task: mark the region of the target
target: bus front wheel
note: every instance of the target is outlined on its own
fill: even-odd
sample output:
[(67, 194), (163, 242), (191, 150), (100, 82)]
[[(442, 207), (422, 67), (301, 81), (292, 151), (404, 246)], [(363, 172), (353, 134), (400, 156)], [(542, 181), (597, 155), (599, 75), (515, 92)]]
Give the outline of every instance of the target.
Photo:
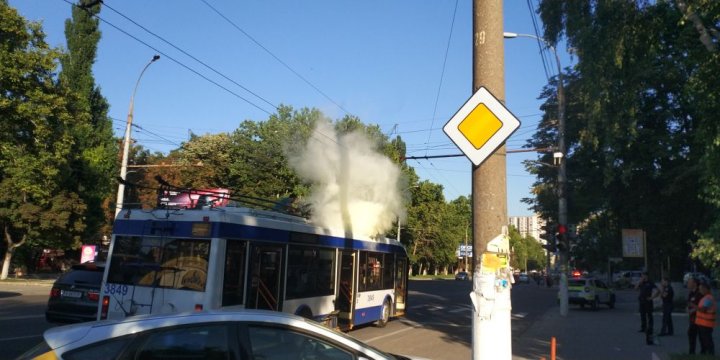
[(385, 300), (382, 307), (381, 312), (381, 318), (375, 322), (376, 326), (381, 328), (386, 326), (389, 321), (390, 317), (391, 306), (389, 301)]

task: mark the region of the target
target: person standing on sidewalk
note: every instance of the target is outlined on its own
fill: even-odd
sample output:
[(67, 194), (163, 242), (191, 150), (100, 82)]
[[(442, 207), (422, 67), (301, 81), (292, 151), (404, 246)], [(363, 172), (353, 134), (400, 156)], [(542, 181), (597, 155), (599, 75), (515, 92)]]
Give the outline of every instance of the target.
[(672, 336), (674, 332), (672, 317), (674, 295), (674, 291), (671, 285), (668, 277), (664, 277), (661, 283), (662, 314), (662, 324), (659, 336)]
[(697, 306), (700, 300), (701, 296), (700, 292), (698, 290), (698, 285), (697, 280), (693, 277), (689, 277), (687, 284), (688, 291), (687, 312), (689, 315), (689, 323), (687, 332), (689, 344), (689, 354), (694, 355), (696, 351), (696, 346), (698, 338), (698, 329), (695, 323)]
[(653, 299), (658, 296), (657, 286), (648, 278), (648, 272), (643, 272), (641, 279), (636, 286), (636, 289), (640, 291), (638, 297), (639, 305), (639, 309), (641, 321), (641, 328), (638, 332), (645, 332), (648, 337), (648, 343), (652, 342), (650, 338), (653, 333), (654, 326), (653, 311)]
[(701, 354), (714, 355), (714, 344), (712, 336), (713, 329), (715, 325), (717, 306), (710, 290), (710, 285), (703, 281), (699, 286), (700, 293), (704, 296), (700, 300), (697, 306), (696, 317), (695, 322), (700, 340)]

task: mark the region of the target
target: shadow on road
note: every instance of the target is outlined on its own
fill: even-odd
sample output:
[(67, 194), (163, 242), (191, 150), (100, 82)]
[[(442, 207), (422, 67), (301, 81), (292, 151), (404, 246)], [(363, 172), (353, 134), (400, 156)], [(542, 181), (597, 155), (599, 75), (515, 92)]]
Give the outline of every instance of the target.
[(14, 292), (0, 291), (0, 298), (6, 298), (20, 296), (23, 294), (16, 292)]

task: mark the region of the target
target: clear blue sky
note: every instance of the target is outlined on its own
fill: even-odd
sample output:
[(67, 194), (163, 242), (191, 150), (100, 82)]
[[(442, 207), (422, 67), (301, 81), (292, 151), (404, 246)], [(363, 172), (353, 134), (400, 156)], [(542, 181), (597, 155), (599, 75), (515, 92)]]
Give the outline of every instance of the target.
[[(378, 124), (386, 134), (399, 134), (408, 145), (408, 157), (459, 153), (441, 128), (472, 93), (471, 0), (459, 0), (451, 38), (450, 33), (456, 0), (375, 0), (251, 1), (206, 0), (216, 9), (329, 97), (324, 97), (216, 13), (201, 0), (152, 1), (140, 0), (104, 0), (106, 4), (197, 58), (274, 105), (284, 104), (296, 107), (316, 107), (335, 120), (345, 115), (344, 109), (369, 124)], [(105, 6), (99, 16), (164, 53), (144, 74), (135, 100), (134, 123), (143, 128), (133, 132), (133, 139), (152, 151), (167, 152), (186, 140), (190, 132), (200, 135), (234, 130), (244, 119), (265, 120), (268, 114), (189, 71), (170, 58), (190, 67), (268, 112), (273, 112), (273, 107), (144, 31)], [(96, 81), (109, 101), (116, 134), (123, 133), (132, 89), (143, 66), (158, 52), (105, 23), (101, 23), (102, 37), (94, 70)], [(520, 38), (505, 41), (506, 105), (523, 123), (507, 143), (507, 149), (519, 149), (533, 132), (541, 116), (537, 97), (547, 80), (535, 39)], [(471, 193), (471, 163), (465, 157), (409, 161), (421, 177), (444, 186), (447, 200)], [(70, 5), (62, 0), (11, 0), (10, 4), (29, 20), (42, 21), (50, 44), (65, 47), (64, 22), (70, 15)], [(525, 171), (520, 161), (535, 158), (535, 153), (508, 154), (507, 167), (509, 216), (531, 215), (521, 198), (527, 197), (534, 178)], [(504, 25), (506, 31), (534, 34), (530, 9), (526, 1), (505, 0)], [(561, 45), (563, 66), (570, 62)], [(440, 83), (447, 48), (448, 52), (441, 88)]]

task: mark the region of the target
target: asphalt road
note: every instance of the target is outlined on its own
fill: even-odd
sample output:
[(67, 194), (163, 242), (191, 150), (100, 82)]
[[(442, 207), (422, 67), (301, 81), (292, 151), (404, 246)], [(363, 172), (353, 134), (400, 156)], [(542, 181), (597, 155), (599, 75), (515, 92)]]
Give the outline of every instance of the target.
[(50, 284), (32, 284), (20, 283), (16, 284), (1, 283), (0, 291), (0, 359), (13, 359), (40, 342), (42, 333), (55, 325), (46, 322), (44, 313), (51, 286)]
[[(409, 310), (406, 317), (392, 321), (384, 329), (368, 326), (353, 330), (349, 334), (387, 352), (416, 356), (432, 359), (470, 359), (472, 354), (471, 340), (472, 336), (471, 314), (472, 310), (469, 295), (473, 284), (469, 281), (436, 280), (428, 281), (410, 281), (409, 290)], [(548, 309), (555, 306), (557, 290), (530, 284), (518, 284), (512, 288), (512, 316), (511, 329), (513, 338), (521, 337), (533, 322), (539, 320)]]
[[(387, 352), (418, 356), (430, 359), (471, 359), (471, 305), (469, 296), (472, 286), (471, 281), (435, 280), (428, 281), (412, 280), (409, 285), (409, 309), (406, 317), (393, 320), (384, 328), (378, 328), (371, 325), (354, 329), (349, 334)], [(45, 307), (51, 284), (20, 284), (0, 283), (0, 355), (0, 359), (13, 359), (40, 342), (42, 332), (55, 325), (47, 323), (44, 318)], [(554, 306), (557, 290), (530, 284), (515, 285), (512, 290), (512, 335), (514, 339), (522, 337), (526, 330), (550, 308)]]

